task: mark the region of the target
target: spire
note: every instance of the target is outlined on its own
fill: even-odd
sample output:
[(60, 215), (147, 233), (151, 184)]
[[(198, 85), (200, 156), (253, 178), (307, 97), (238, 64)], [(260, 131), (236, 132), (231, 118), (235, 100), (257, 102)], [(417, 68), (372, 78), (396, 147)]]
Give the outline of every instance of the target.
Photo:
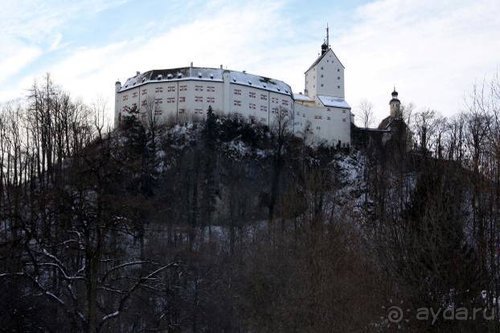
[(330, 48), (329, 41), (329, 28), (327, 23), (326, 32), (326, 38), (323, 43), (321, 47), (321, 55), (325, 54), (328, 50)]
[(330, 47), (329, 40), (329, 29), (328, 24), (327, 22), (326, 33), (326, 43), (328, 47)]
[(396, 90), (395, 85), (392, 93), (392, 96), (393, 98), (397, 98), (398, 94), (398, 92)]

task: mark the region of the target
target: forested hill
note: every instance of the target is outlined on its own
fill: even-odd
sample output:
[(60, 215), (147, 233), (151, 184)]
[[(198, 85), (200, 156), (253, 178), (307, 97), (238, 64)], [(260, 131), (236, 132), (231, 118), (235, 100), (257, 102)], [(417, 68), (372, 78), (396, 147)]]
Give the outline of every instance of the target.
[[(426, 148), (407, 153), (378, 147), (343, 150), (323, 146), (309, 147), (286, 131), (286, 121), (269, 128), (207, 113), (207, 121), (161, 127), (150, 121), (145, 127), (133, 115), (124, 120), (122, 128), (105, 134), (96, 117), (85, 117), (80, 108), (61, 97), (50, 107), (26, 111), (12, 109), (2, 120), (0, 192), (0, 286), (2, 295), (0, 318), (4, 331), (45, 332), (145, 332), (344, 332), (353, 331), (382, 332), (395, 328), (385, 312), (395, 301), (412, 311), (420, 307), (489, 306), (496, 295), (497, 241), (496, 218), (500, 188), (483, 170), (433, 156)], [(439, 318), (435, 321), (411, 320), (398, 323), (405, 331), (482, 331), (497, 324), (489, 321), (449, 321)]]

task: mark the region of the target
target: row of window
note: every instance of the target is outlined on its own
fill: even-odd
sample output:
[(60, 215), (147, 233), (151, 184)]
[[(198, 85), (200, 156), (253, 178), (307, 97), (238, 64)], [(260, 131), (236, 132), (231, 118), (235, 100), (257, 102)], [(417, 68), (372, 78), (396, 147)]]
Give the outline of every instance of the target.
[[(155, 88), (155, 94), (159, 94), (164, 92), (164, 87), (160, 86)], [(200, 85), (195, 85), (195, 91), (200, 92), (204, 92), (204, 87)], [(265, 101), (269, 100), (267, 94), (260, 94), (260, 100)], [(207, 92), (215, 92), (215, 86), (207, 86), (206, 89)], [(253, 99), (257, 98), (257, 93), (250, 91), (249, 94), (249, 98), (253, 98)], [(179, 91), (187, 91), (187, 85), (179, 85)], [(167, 86), (167, 92), (175, 92), (175, 86)], [(240, 97), (242, 93), (241, 89), (234, 89), (234, 95), (239, 95)], [(271, 100), (272, 103), (279, 103), (279, 98), (275, 97), (272, 97)], [(282, 105), (288, 106), (290, 101), (282, 99)], [(141, 95), (147, 95), (147, 89), (141, 89)], [(139, 92), (132, 92), (132, 98), (137, 98)], [(128, 95), (123, 95), (122, 100), (127, 101), (128, 99)], [(195, 101), (197, 101), (196, 98), (195, 96)]]
[[(248, 94), (249, 98), (255, 99), (256, 97), (257, 99), (257, 94), (256, 92), (250, 91)], [(240, 89), (234, 89), (233, 91), (234, 95), (241, 96), (242, 94), (242, 90)], [(260, 94), (260, 100), (266, 101), (269, 99), (268, 98), (267, 94)], [(271, 102), (274, 103), (279, 103), (279, 98), (275, 97), (271, 97)], [(282, 104), (285, 105), (289, 105), (289, 102), (286, 100), (282, 100)]]
[[(174, 97), (167, 97), (165, 100), (167, 104), (175, 103), (176, 98)], [(207, 103), (215, 103), (215, 97), (206, 97), (205, 99)], [(164, 100), (165, 99), (163, 98), (155, 98), (154, 100), (155, 104), (162, 104)], [(194, 101), (197, 102), (203, 102), (203, 97), (201, 96), (195, 96)], [(181, 103), (186, 101), (186, 97), (184, 96), (180, 96), (179, 98), (179, 102)], [(143, 106), (147, 105), (147, 100), (143, 100), (141, 104)]]
[[(234, 100), (233, 103), (234, 106), (242, 106), (242, 101), (240, 100)], [(249, 109), (256, 109), (256, 104), (254, 103), (249, 103)], [(267, 112), (267, 106), (265, 105), (261, 105), (260, 108), (261, 111), (263, 111)], [(289, 106), (289, 102), (285, 100), (282, 100), (282, 105), (285, 106)], [(208, 102), (208, 97), (207, 100)]]

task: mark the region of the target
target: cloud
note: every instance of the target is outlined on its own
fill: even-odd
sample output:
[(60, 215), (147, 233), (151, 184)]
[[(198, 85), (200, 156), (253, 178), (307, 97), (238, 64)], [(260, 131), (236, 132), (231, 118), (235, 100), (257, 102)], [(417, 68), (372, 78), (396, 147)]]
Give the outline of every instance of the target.
[(113, 106), (114, 98), (114, 82), (118, 78), (123, 81), (137, 70), (142, 71), (157, 68), (188, 66), (191, 60), (195, 65), (217, 67), (221, 64), (227, 67), (267, 74), (259, 70), (269, 57), (280, 53), (270, 48), (280, 36), (289, 33), (289, 25), (279, 16), (282, 3), (276, 1), (271, 5), (263, 1), (257, 1), (244, 5), (223, 1), (216, 9), (211, 5), (198, 11), (191, 21), (172, 27), (147, 39), (140, 36), (101, 47), (82, 47), (75, 49), (64, 59), (36, 74), (40, 75), (49, 71), (54, 79), (75, 95), (91, 101), (98, 95), (103, 95), (108, 101), (108, 105)]
[(500, 19), (500, 2), (488, 0), (471, 1), (393, 0), (382, 0), (360, 7), (356, 14), (356, 22), (351, 30), (343, 34), (335, 46), (347, 66), (346, 78), (346, 86), (348, 97), (354, 105), (362, 98), (367, 98), (375, 103), (379, 119), (388, 113), (389, 94), (395, 83), (400, 92), (400, 97), (403, 102), (414, 102), (421, 108), (432, 108), (446, 115), (450, 115), (463, 109), (464, 95), (470, 88), (474, 82), (495, 71), (500, 61), (497, 56), (500, 52)]
[[(125, 0), (113, 0), (109, 1), (103, 0), (72, 1), (52, 0), (19, 0), (2, 3), (2, 11), (0, 11), (0, 29), (2, 33), (0, 37), (0, 47), (2, 51), (0, 55), (0, 70), (1, 74), (0, 83), (9, 82), (9, 86), (4, 88), (0, 92), (0, 100), (6, 100), (12, 98), (19, 97), (19, 91), (24, 91), (25, 87), (20, 85), (26, 83), (26, 78), (21, 77), (24, 70), (48, 53), (55, 51), (61, 47), (63, 35), (59, 30), (66, 28), (68, 23), (78, 17), (93, 15), (108, 8), (122, 4)], [(29, 73), (31, 80), (33, 79), (33, 73)]]

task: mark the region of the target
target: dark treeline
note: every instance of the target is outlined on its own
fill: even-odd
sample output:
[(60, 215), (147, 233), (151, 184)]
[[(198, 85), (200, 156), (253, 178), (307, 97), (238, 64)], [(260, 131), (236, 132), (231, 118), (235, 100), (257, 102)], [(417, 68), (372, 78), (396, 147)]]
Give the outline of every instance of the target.
[(497, 222), (500, 206), (500, 92), (498, 81), (482, 89), (475, 89), (467, 111), (447, 120), (430, 111), (412, 114), (408, 107), (405, 114), (413, 135), (412, 151), (398, 144), (381, 149), (341, 150), (325, 147), (310, 148), (287, 130), (290, 119), (283, 113), (269, 129), (234, 118), (217, 116), (209, 108), (205, 122), (160, 126), (155, 122), (153, 105), (140, 123), (138, 111), (133, 108), (122, 121), (120, 130), (104, 131), (102, 105), (83, 106), (55, 85), (48, 75), (42, 83), (34, 84), (25, 100), (5, 105), (0, 113), (0, 322), (4, 331), (44, 332), (382, 332), (394, 330), (448, 332), (500, 332), (498, 320), (416, 320), (414, 316), (395, 324), (387, 319), (386, 309), (395, 304), (414, 314), (417, 308), (492, 308), (498, 316), (499, 274), (499, 233)]

